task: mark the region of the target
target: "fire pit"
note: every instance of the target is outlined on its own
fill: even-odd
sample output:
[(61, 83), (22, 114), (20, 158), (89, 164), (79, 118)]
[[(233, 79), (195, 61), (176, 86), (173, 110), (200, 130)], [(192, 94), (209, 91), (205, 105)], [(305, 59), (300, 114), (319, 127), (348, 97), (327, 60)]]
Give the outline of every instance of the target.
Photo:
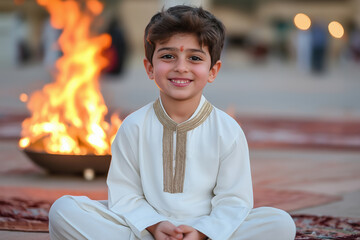
[(105, 33), (97, 34), (91, 31), (95, 27), (91, 24), (103, 10), (103, 4), (100, 0), (82, 1), (41, 0), (37, 2), (49, 11), (51, 24), (54, 28), (63, 29), (57, 43), (63, 54), (56, 62), (53, 82), (46, 84), (43, 88), (32, 93), (27, 102), (27, 106), (32, 115), (23, 121), (21, 137), (19, 144), (22, 150), (33, 162), (51, 173), (64, 174), (84, 174), (85, 179), (91, 180), (97, 174), (106, 174), (109, 168), (111, 152), (111, 144), (122, 121), (116, 114), (111, 115), (109, 122), (104, 118), (108, 115), (108, 110), (101, 93), (99, 79), (103, 69), (111, 62), (104, 54), (105, 50), (111, 47), (111, 36)]
[(111, 155), (77, 155), (55, 154), (51, 154), (44, 152), (40, 152), (25, 148), (23, 151), (25, 155), (29, 158), (37, 165), (46, 170), (50, 173), (59, 174), (83, 174), (86, 178), (86, 174), (91, 175), (91, 170), (95, 174), (102, 175), (107, 174), (110, 165)]

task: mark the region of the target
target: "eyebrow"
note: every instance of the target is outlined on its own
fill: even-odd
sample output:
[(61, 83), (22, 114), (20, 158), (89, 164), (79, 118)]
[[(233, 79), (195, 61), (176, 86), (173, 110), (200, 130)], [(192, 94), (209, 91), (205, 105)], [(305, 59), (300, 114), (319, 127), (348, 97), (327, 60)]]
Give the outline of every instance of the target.
[[(161, 48), (157, 50), (157, 52), (164, 51), (179, 51), (179, 49), (175, 48), (167, 47), (163, 47), (165, 48)], [(201, 49), (186, 49), (185, 51), (195, 52), (199, 52), (205, 54), (206, 56), (206, 53)]]

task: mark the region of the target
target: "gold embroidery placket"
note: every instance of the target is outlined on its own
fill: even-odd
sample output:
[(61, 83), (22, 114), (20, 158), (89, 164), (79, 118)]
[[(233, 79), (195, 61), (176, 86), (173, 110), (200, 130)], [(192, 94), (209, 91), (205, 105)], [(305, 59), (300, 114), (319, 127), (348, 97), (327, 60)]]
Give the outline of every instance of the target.
[[(208, 117), (214, 107), (206, 100), (198, 113), (197, 113), (195, 117), (185, 122), (179, 124), (173, 121), (165, 112), (162, 107), (159, 99), (157, 99), (153, 105), (156, 116), (163, 126), (163, 138), (162, 142), (163, 150), (163, 176), (164, 182), (163, 191), (171, 193), (179, 193), (183, 192), (185, 174), (186, 156), (186, 150), (187, 132), (201, 125)], [(175, 170), (174, 172), (173, 159), (174, 132), (176, 135)]]

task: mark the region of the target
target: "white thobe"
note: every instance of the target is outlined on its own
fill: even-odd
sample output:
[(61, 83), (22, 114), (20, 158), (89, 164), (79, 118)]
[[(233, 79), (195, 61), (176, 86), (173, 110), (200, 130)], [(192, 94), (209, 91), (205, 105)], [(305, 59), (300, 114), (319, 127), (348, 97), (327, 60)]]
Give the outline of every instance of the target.
[[(75, 234), (84, 236), (84, 230), (74, 228), (69, 230), (68, 224), (78, 224), (68, 220), (61, 226), (57, 222), (63, 221), (65, 212), (58, 213), (65, 206), (74, 206), (72, 210), (67, 211), (72, 215), (78, 206), (86, 212), (85, 218), (92, 217), (87, 213), (95, 211), (98, 215), (97, 221), (101, 218), (115, 222), (118, 226), (130, 228), (128, 236), (120, 239), (135, 239), (152, 238), (146, 228), (161, 221), (168, 221), (177, 226), (183, 224), (191, 226), (214, 240), (239, 239), (239, 226), (244, 225), (242, 236), (246, 239), (256, 239), (259, 235), (250, 235), (249, 229), (256, 230), (261, 235), (276, 228), (271, 223), (278, 216), (282, 219), (278, 229), (290, 227), (284, 234), (293, 237), (276, 238), (280, 239), (293, 239), (295, 229), (292, 219), (284, 212), (277, 212), (269, 208), (256, 211), (252, 216), (248, 216), (253, 207), (253, 196), (248, 147), (243, 131), (235, 120), (222, 111), (214, 107), (207, 119), (199, 126), (187, 132), (185, 174), (183, 192), (177, 193), (163, 192), (163, 167), (162, 150), (163, 126), (158, 119), (153, 108), (152, 102), (128, 116), (123, 122), (112, 145), (112, 158), (107, 180), (108, 190), (108, 205), (103, 205), (83, 197), (70, 197), (58, 204), (50, 213), (50, 233), (55, 238), (63, 232), (56, 229), (61, 227), (68, 235)], [(198, 108), (190, 119), (196, 115), (206, 100), (202, 97)], [(254, 222), (262, 217), (264, 221), (259, 220), (258, 224), (265, 226), (261, 231)], [(109, 232), (113, 225), (108, 225), (102, 229)], [(69, 203), (69, 198), (75, 200), (76, 204)]]
[[(244, 134), (237, 122), (221, 110), (214, 108), (208, 118), (198, 127), (187, 132), (187, 146), (185, 175), (183, 192), (173, 194), (163, 191), (163, 169), (162, 148), (163, 126), (158, 120), (151, 103), (132, 114), (125, 119), (112, 145), (112, 159), (107, 182), (109, 190), (109, 208), (114, 212), (123, 217), (137, 237), (141, 237), (141, 232), (147, 227), (165, 219), (177, 225), (182, 224), (190, 225), (213, 239), (227, 239), (239, 226), (244, 220), (253, 206), (253, 197), (248, 148)], [(200, 103), (193, 116), (195, 116), (205, 101), (203, 96)]]

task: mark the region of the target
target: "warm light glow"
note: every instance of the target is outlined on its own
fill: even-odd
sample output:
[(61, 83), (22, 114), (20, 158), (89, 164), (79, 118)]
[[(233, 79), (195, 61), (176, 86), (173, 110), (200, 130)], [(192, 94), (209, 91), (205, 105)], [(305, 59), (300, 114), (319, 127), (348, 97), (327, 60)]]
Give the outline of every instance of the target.
[(28, 95), (24, 93), (21, 93), (19, 96), (20, 101), (23, 102), (27, 102), (28, 100)]
[(307, 30), (309, 29), (311, 25), (311, 21), (309, 17), (305, 14), (301, 13), (298, 13), (294, 18), (294, 22), (295, 26), (301, 30)]
[(30, 139), (26, 137), (25, 138), (21, 138), (19, 142), (19, 146), (22, 148), (25, 148), (29, 146), (30, 144)]
[(51, 23), (54, 27), (63, 29), (58, 42), (63, 54), (56, 63), (57, 72), (55, 77), (55, 81), (44, 86), (42, 90), (34, 92), (30, 97), (27, 106), (33, 115), (22, 123), (22, 137), (18, 145), (23, 148), (29, 148), (50, 153), (73, 154), (83, 155), (88, 154), (96, 154), (100, 155), (109, 154), (111, 143), (121, 123), (120, 117), (111, 116), (111, 125), (104, 119), (108, 111), (100, 91), (99, 82), (100, 72), (107, 66), (108, 61), (101, 53), (111, 46), (111, 37), (107, 34), (95, 35), (90, 32), (91, 24), (96, 16), (100, 14), (103, 9), (103, 4), (97, 0), (88, 0), (84, 5), (82, 1), (45, 0), (37, 0), (38, 4), (46, 8), (50, 14)]
[(83, 176), (86, 180), (90, 181), (94, 179), (95, 177), (95, 172), (94, 170), (90, 168), (86, 168), (83, 172)]
[(341, 38), (344, 34), (344, 29), (342, 25), (338, 22), (336, 21), (332, 21), (328, 26), (329, 33), (335, 38)]

